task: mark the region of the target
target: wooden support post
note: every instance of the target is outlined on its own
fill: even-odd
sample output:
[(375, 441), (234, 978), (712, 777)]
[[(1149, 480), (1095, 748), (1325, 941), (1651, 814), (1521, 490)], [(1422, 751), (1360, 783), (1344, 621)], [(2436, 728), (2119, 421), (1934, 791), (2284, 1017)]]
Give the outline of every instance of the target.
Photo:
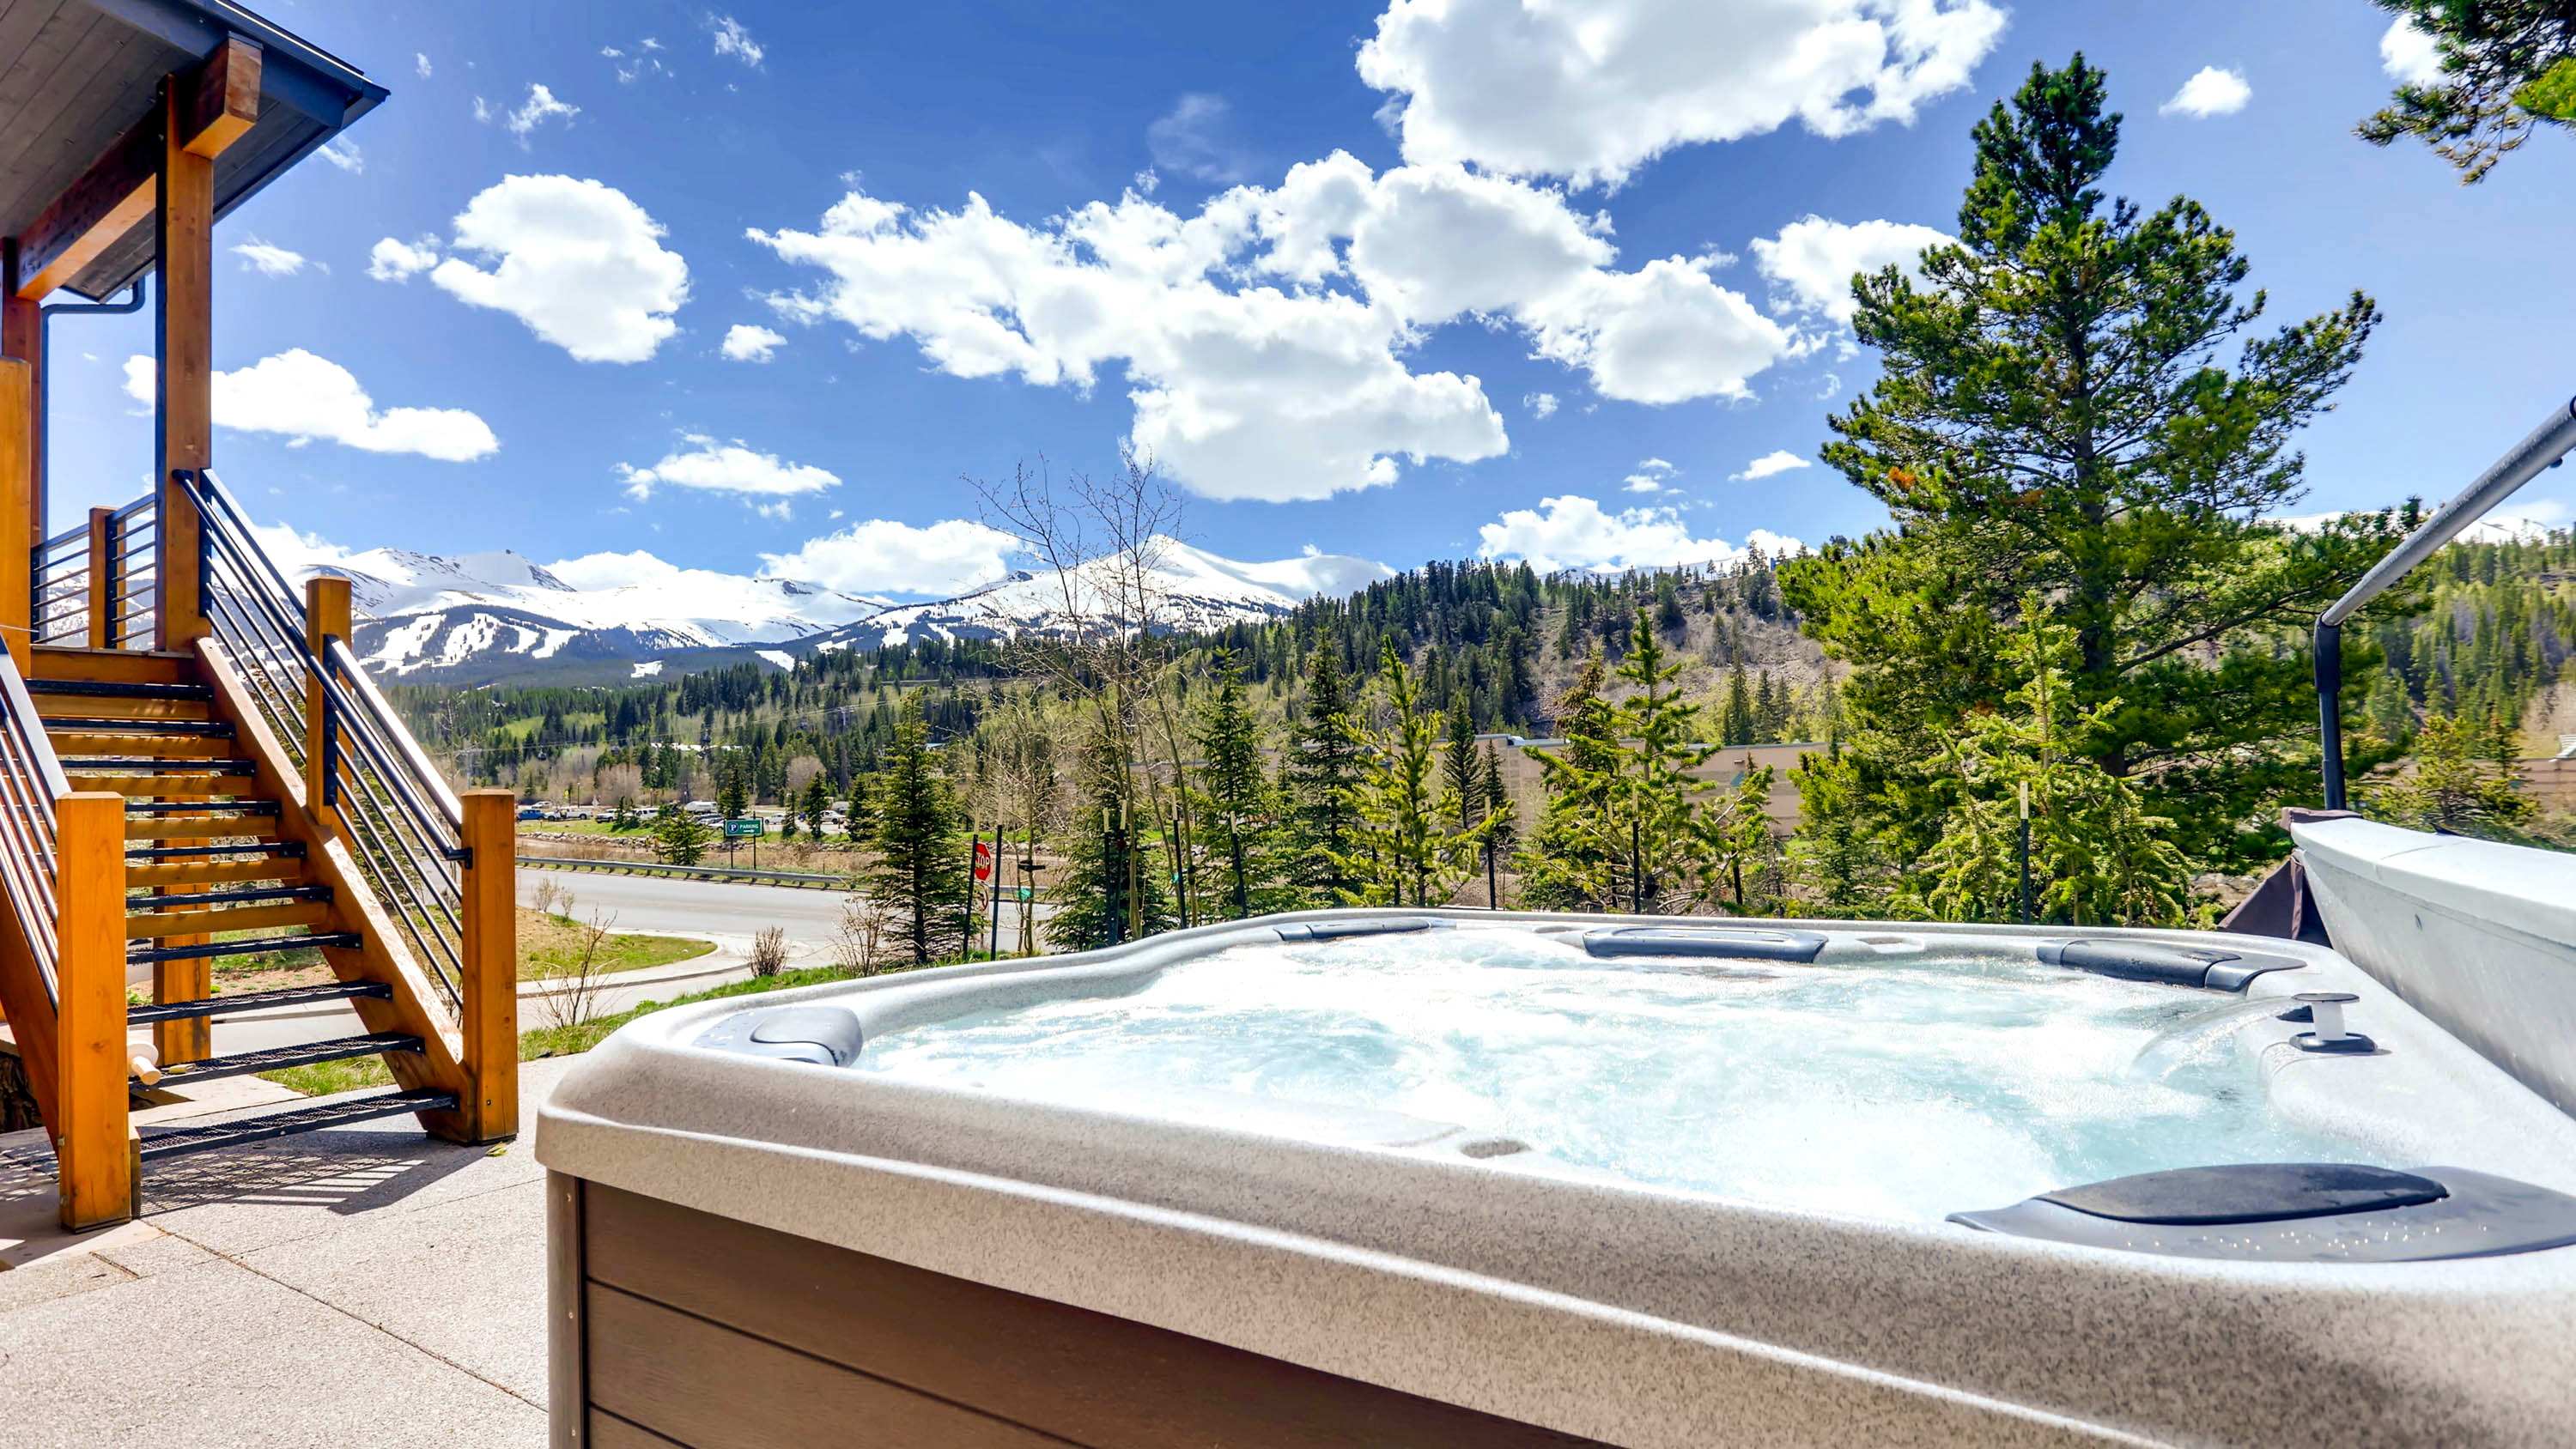
[(35, 520), (35, 395), (33, 366), (22, 360), (0, 358), (0, 644), (10, 650), (22, 674), (32, 673), (32, 548), (42, 537)]
[[(157, 962), (152, 967), (154, 1001), (161, 1004), (202, 1000), (214, 995), (211, 960), (200, 957)], [(184, 1017), (152, 1024), (152, 1033), (158, 1058), (163, 1067), (200, 1060), (213, 1055), (210, 1020), (203, 1017)], [(161, 938), (156, 944), (170, 947), (203, 945), (212, 939), (208, 935)], [(182, 893), (185, 888), (155, 887), (152, 895)], [(204, 803), (205, 797), (187, 797), (190, 803)], [(213, 908), (181, 908), (175, 910), (209, 910)], [(182, 797), (163, 797), (174, 802)]]
[(458, 1109), (469, 1141), (489, 1141), (512, 1136), (517, 1132), (518, 1020), (515, 861), (516, 800), (512, 791), (480, 788), (462, 793), (463, 842), (471, 857), (462, 874), (463, 919), (462, 1052), (469, 1088)]
[[(306, 800), (309, 813), (326, 836), (342, 833), (337, 810), (328, 802), (330, 766), (337, 755), (329, 739), (332, 721), (327, 692), (319, 674), (307, 679), (304, 747)], [(352, 615), (350, 579), (325, 576), (306, 581), (306, 642), (320, 669), (328, 670), (328, 644), (334, 638), (344, 641), (351, 637)]]
[(211, 381), (213, 160), (189, 148), (188, 92), (175, 78), (162, 90), (163, 128), (155, 216), (162, 285), (156, 297), (158, 373), (158, 523), (156, 568), (158, 648), (179, 651), (211, 631), (201, 612), (201, 523), (194, 503), (173, 478), (173, 472), (211, 466)]
[(16, 238), (0, 239), (0, 356), (27, 366), (27, 416), (14, 422), (0, 418), (0, 458), (13, 447), (25, 450), (31, 481), (23, 508), (11, 508), (7, 517), (0, 519), (0, 532), (16, 528), (21, 514), (30, 546), (47, 535), (47, 517), (43, 451), (46, 382), (41, 365), (42, 314), (39, 302), (19, 297), (19, 247)]
[(136, 1214), (136, 1138), (129, 1121), (125, 957), (124, 799), (115, 793), (69, 793), (57, 802), (57, 901), (60, 914), (57, 1122), (60, 1220), (67, 1229), (81, 1230), (126, 1220)]
[(94, 649), (118, 648), (118, 615), (121, 603), (116, 576), (119, 551), (119, 531), (114, 525), (112, 508), (92, 507), (87, 522), (87, 644)]

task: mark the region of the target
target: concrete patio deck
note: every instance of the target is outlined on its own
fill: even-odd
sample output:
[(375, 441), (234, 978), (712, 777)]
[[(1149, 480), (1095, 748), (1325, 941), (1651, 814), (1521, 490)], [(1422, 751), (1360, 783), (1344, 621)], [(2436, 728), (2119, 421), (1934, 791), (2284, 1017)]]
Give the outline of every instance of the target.
[[(498, 1149), (461, 1147), (422, 1137), (408, 1122), (363, 1124), (160, 1163), (145, 1171), (145, 1216), (133, 1224), (76, 1237), (57, 1231), (50, 1159), (31, 1133), (0, 1140), (0, 1304), (0, 1389), (13, 1446), (195, 1446), (542, 1445), (546, 1430), (543, 1174), (532, 1153), (535, 1108), (573, 1057), (522, 1066), (522, 1136)], [(255, 1083), (137, 1115), (140, 1123), (209, 1119), (263, 1102), (274, 1089)]]

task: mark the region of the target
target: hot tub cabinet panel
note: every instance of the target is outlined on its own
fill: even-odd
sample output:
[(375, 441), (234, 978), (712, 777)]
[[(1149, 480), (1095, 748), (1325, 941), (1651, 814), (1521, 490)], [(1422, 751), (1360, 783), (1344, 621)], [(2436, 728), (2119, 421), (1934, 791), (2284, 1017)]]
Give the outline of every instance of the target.
[[(2221, 1228), (2148, 1228), (2142, 1240), (2195, 1234), (2214, 1257), (2013, 1235), (2003, 1201), (1960, 1202), (2006, 1230), (1789, 1207), (1643, 1186), (1395, 1112), (1247, 1101), (1236, 1116), (1104, 1110), (701, 1045), (752, 1041), (746, 1012), (835, 1006), (857, 1014), (869, 1039), (966, 1014), (1120, 996), (1163, 969), (1239, 942), (1332, 941), (1429, 920), (1568, 931), (1675, 922), (1501, 914), (1329, 912), (1199, 929), (1087, 956), (950, 968), (677, 1009), (639, 1019), (558, 1085), (540, 1116), (537, 1150), (553, 1177), (555, 1424), (558, 1444), (2565, 1446), (2576, 1423), (2576, 1246), (2497, 1254), (2454, 1224), (2436, 1261), (2301, 1261), (2263, 1240), (2231, 1261)], [(2222, 1007), (2220, 1045), (2244, 1053), (2273, 1110), (2436, 1177), (2460, 1170), (2576, 1193), (2576, 1125), (2327, 949), (2210, 934), (2085, 931), (2094, 955)], [(1827, 970), (1905, 946), (2021, 952), (2065, 933), (1784, 922), (1762, 971)], [(2368, 1051), (2311, 1052), (2302, 992), (2346, 1007)], [(838, 1053), (818, 1017), (783, 1018), (756, 1046)], [(2319, 1216), (2307, 1240), (2333, 1255), (2338, 1222)], [(1677, 952), (1673, 972), (1735, 969)], [(2042, 989), (2082, 993), (2081, 966)]]
[(1493, 1446), (1497, 1449), (1573, 1449), (1597, 1443), (1243, 1352), (1207, 1341), (917, 1268), (618, 1190), (557, 1176), (553, 1188), (577, 1204), (581, 1278), (558, 1289), (579, 1293), (579, 1312), (564, 1312), (565, 1352), (584, 1366), (581, 1415), (596, 1446), (673, 1443), (704, 1449), (815, 1445), (932, 1445), (971, 1449), (1074, 1444), (1111, 1449), (1194, 1449), (1198, 1446)]

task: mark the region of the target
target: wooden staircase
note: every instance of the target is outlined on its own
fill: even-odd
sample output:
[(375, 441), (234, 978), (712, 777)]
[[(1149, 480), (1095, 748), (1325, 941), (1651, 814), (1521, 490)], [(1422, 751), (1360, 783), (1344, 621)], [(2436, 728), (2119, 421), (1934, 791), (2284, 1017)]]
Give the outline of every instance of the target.
[[(77, 1034), (127, 1066), (124, 1093), (377, 1055), (396, 1077), (394, 1089), (197, 1127), (124, 1130), (125, 1153), (93, 1141), (77, 1155), (65, 1135), (80, 1129), (91, 1139), (123, 1123), (78, 1125), (110, 1091), (94, 1070), (85, 1113), (67, 1077), (38, 1096), (65, 1166), (64, 1218), (71, 1227), (101, 1226), (139, 1211), (141, 1167), (156, 1160), (372, 1119), (414, 1114), (427, 1132), (458, 1141), (487, 1141), (515, 1133), (515, 934), (507, 918), (513, 802), (498, 791), (469, 793), (457, 829), (470, 840), (479, 829), (499, 881), (464, 870), (484, 910), (469, 914), (465, 957), (485, 965), (477, 980), (442, 977), (405, 944), (421, 940), (417, 915), (402, 930), (354, 850), (363, 834), (311, 794), (331, 745), (289, 751), (251, 673), (211, 637), (177, 652), (35, 646), (23, 686), (69, 795), (122, 810), (122, 956), (81, 972), (63, 946), (59, 1014), (49, 1019), (24, 988), (9, 996), (11, 1022), (31, 1073), (77, 1071)], [(364, 1030), (290, 1045), (216, 1053), (211, 1028), (218, 1015), (345, 1002)], [(221, 959), (302, 948), (317, 950), (335, 980), (276, 989), (217, 994), (213, 966)], [(75, 1160), (92, 1181), (72, 1191)], [(25, 1050), (30, 1035), (50, 1036), (42, 1051)], [(75, 869), (66, 840), (60, 868)], [(472, 1030), (476, 1014), (498, 1029)], [(148, 1002), (131, 998), (148, 981)]]

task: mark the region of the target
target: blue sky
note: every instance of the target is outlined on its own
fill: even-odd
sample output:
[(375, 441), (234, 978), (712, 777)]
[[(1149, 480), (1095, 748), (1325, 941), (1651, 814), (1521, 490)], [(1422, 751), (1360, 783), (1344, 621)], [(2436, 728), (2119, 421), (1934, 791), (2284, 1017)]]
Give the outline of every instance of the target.
[[(2359, 0), (2016, 6), (1959, 0), (1581, 0), (1594, 55), (1504, 0), (1284, 6), (990, 4), (899, 7), (270, 0), (266, 14), (375, 76), (393, 95), (348, 134), (347, 166), (316, 157), (228, 219), (218, 234), (219, 470), (256, 513), (336, 544), (577, 559), (576, 583), (648, 581), (661, 565), (806, 576), (855, 593), (948, 593), (991, 571), (1006, 551), (959, 480), (1036, 462), (1100, 472), (1140, 438), (1190, 492), (1185, 534), (1235, 559), (1350, 553), (1400, 566), (1485, 552), (1561, 565), (1682, 562), (1764, 535), (1816, 541), (1879, 523), (1877, 506), (1811, 460), (1829, 414), (1872, 376), (1831, 313), (1839, 267), (1902, 256), (1954, 219), (1976, 118), (2029, 70), (2080, 48), (2108, 71), (2127, 125), (2114, 188), (2151, 205), (2186, 191), (2236, 229), (2279, 323), (2326, 309), (2357, 285), (2388, 315), (2340, 409), (2306, 435), (2315, 511), (2450, 494), (2572, 391), (2576, 147), (2545, 134), (2476, 188), (2419, 147), (2369, 148), (2349, 128), (2386, 95), (2385, 15)], [(151, 462), (125, 371), (151, 334), (146, 318), (56, 323), (55, 520), (139, 493)], [(2518, 509), (2563, 523), (2576, 488), (2551, 476)]]

